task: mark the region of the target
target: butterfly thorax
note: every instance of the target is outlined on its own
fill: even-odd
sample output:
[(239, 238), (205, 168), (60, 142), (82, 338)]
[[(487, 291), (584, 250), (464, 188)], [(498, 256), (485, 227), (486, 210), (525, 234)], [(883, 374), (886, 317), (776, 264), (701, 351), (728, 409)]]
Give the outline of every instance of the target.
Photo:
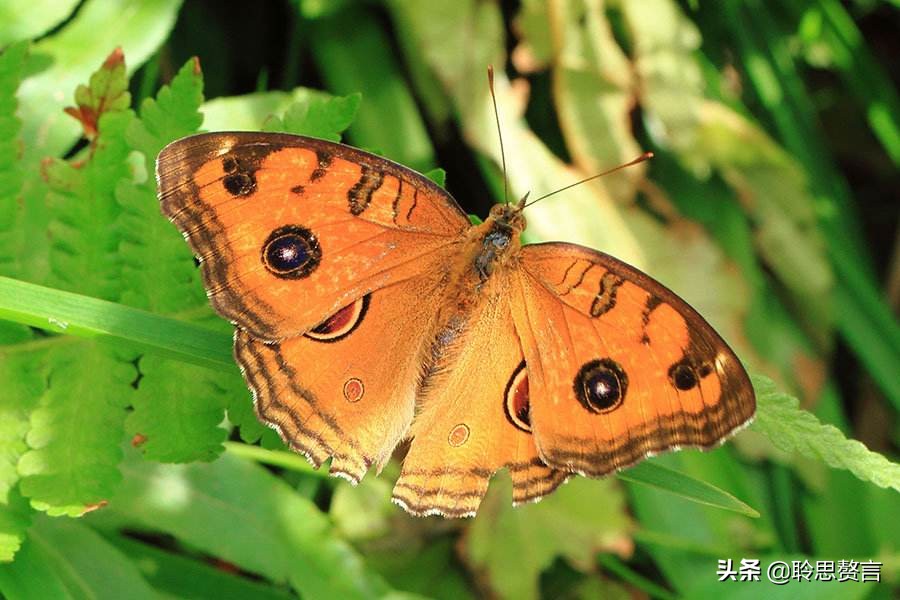
[(489, 216), (484, 222), (469, 229), (460, 250), (460, 255), (446, 275), (443, 300), (440, 304), (431, 331), (425, 338), (431, 341), (426, 347), (422, 362), (418, 390), (419, 395), (424, 395), (434, 382), (432, 378), (450, 365), (456, 350), (465, 339), (473, 321), (482, 309), (508, 293), (505, 287), (503, 278), (497, 278), (498, 272), (512, 267), (518, 257), (521, 246), (520, 235), (525, 226), (525, 220), (519, 205), (498, 204), (493, 207)]
[(489, 217), (480, 225), (472, 229), (468, 248), (475, 254), (471, 264), (479, 280), (479, 286), (487, 281), (498, 265), (502, 265), (517, 254), (520, 247), (519, 237), (526, 224), (522, 211), (521, 204), (497, 204), (492, 207)]

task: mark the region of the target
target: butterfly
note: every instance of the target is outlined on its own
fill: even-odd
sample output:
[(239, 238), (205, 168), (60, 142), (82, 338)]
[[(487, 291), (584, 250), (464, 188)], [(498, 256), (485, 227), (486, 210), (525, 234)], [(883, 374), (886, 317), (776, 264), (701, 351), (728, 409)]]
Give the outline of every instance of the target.
[(225, 132), (194, 135), (171, 143), (157, 157), (157, 178), (162, 212), (178, 227), (197, 256), (211, 306), (235, 325), (234, 354), (252, 394), (257, 416), (317, 467), (330, 458), (330, 472), (356, 484), (372, 466), (380, 471), (401, 441), (410, 440), (392, 500), (414, 515), (473, 516), (495, 471), (506, 468), (511, 477), (515, 504), (539, 500), (575, 474), (600, 477), (667, 449), (714, 446), (754, 416), (755, 397), (747, 375), (735, 354), (703, 318), (675, 294), (640, 271), (608, 255), (583, 246), (557, 242), (521, 245), (520, 234), (525, 229), (524, 202), (496, 204), (483, 224), (473, 225), (449, 193), (421, 174), (386, 159), (346, 145), (308, 137), (275, 133)]

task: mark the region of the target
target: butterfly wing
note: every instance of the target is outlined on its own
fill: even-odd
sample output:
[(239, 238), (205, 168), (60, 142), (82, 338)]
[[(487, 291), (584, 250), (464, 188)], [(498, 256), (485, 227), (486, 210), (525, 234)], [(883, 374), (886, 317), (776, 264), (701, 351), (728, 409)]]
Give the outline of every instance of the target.
[(375, 291), (344, 308), (321, 326), (302, 336), (288, 338), (279, 343), (262, 343), (239, 329), (235, 337), (235, 354), (254, 397), (254, 405), (259, 418), (274, 427), (294, 450), (304, 454), (316, 468), (332, 456), (330, 471), (357, 483), (373, 463), (380, 469), (407, 432), (413, 417), (418, 369), (416, 358), (422, 343), (421, 332), (429, 327), (435, 313), (424, 310), (410, 310), (413, 305), (429, 305), (438, 298), (440, 283), (431, 277), (417, 277)]
[(448, 194), (425, 177), (385, 159), (339, 144), (291, 134), (247, 133), (206, 133), (178, 140), (162, 150), (156, 164), (162, 211), (178, 226), (200, 260), (205, 285), (214, 309), (258, 339), (274, 341), (306, 333), (343, 307), (373, 291), (411, 277), (429, 267), (429, 257), (448, 244), (455, 243), (469, 225), (466, 215)]
[[(522, 349), (513, 322), (509, 300), (511, 280), (505, 273), (498, 273), (488, 284), (489, 289), (482, 290), (483, 299), (456, 332), (450, 330), (436, 339), (437, 346), (426, 352), (424, 369), (419, 379), (418, 410), (410, 431), (412, 440), (393, 494), (394, 501), (411, 513), (419, 515), (438, 514), (450, 517), (471, 516), (477, 510), (493, 473), (502, 468), (509, 470), (513, 485), (513, 501), (517, 503), (535, 500), (551, 492), (567, 478), (568, 473), (547, 467), (539, 457), (531, 431), (528, 413), (529, 392)], [(429, 355), (441, 356), (437, 364), (428, 362)]]
[(543, 460), (553, 468), (596, 476), (626, 467), (649, 455), (686, 446), (710, 448), (751, 418), (755, 409), (755, 397), (747, 375), (734, 353), (700, 315), (668, 289), (641, 272), (605, 254), (573, 244), (547, 243), (524, 246), (516, 298), (512, 300), (513, 314), (527, 364), (531, 403), (530, 414), (536, 444)]
[(307, 456), (317, 466), (332, 456), (331, 471), (357, 482), (372, 464), (381, 465), (407, 431), (412, 420), (418, 352), (431, 319), (444, 273), (470, 222), (452, 198), (430, 180), (390, 161), (343, 145), (305, 137), (265, 133), (214, 133), (188, 137), (170, 144), (159, 154), (157, 170), (162, 210), (182, 232), (200, 260), (205, 286), (215, 310), (236, 324), (235, 353), (252, 393), (259, 418), (274, 427), (291, 447)]

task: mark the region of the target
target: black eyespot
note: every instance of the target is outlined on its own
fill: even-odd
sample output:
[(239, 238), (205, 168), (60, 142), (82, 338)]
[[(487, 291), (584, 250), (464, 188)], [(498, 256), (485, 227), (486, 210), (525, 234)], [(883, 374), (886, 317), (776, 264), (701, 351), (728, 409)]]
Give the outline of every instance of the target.
[(231, 156), (225, 156), (222, 161), (223, 169), (227, 174), (222, 180), (225, 188), (232, 196), (247, 196), (255, 192), (256, 186), (255, 169), (248, 166), (247, 161), (237, 159)]
[(315, 236), (309, 229), (296, 225), (290, 225), (273, 230), (262, 247), (262, 261), (267, 270), (277, 277), (285, 279), (299, 279), (310, 275), (319, 265), (321, 258), (321, 249)]
[(616, 409), (623, 401), (627, 391), (628, 383), (627, 374), (617, 362), (609, 358), (603, 358), (588, 362), (581, 367), (574, 381), (574, 388), (575, 394), (581, 404), (589, 411), (595, 413), (604, 413)]
[(229, 193), (234, 196), (245, 196), (250, 194), (256, 190), (256, 183), (255, 179), (251, 174), (239, 172), (226, 176), (223, 180), (224, 186)]
[(691, 362), (686, 359), (671, 365), (668, 373), (670, 381), (678, 390), (685, 391), (689, 390), (698, 385), (699, 381), (698, 375)]

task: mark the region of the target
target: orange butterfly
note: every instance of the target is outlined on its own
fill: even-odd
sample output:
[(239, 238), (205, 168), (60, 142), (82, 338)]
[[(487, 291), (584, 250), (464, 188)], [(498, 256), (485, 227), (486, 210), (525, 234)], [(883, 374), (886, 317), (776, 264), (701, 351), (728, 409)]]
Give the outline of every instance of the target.
[(700, 315), (668, 289), (632, 267), (598, 251), (567, 243), (520, 244), (524, 202), (494, 205), (486, 222), (474, 227), (452, 197), (428, 178), (386, 159), (344, 145), (307, 137), (269, 133), (208, 133), (177, 140), (161, 152), (156, 163), (162, 211), (178, 226), (198, 257), (212, 307), (236, 325), (234, 352), (253, 395), (257, 416), (317, 467), (331, 457), (330, 472), (357, 483), (371, 466), (382, 467), (402, 440), (412, 439), (393, 493), (394, 501), (413, 514), (474, 515), (493, 473), (504, 467), (512, 474), (514, 503), (538, 500), (576, 473), (599, 477), (656, 453), (685, 446), (712, 447), (753, 416), (756, 401), (746, 373), (733, 352)]

